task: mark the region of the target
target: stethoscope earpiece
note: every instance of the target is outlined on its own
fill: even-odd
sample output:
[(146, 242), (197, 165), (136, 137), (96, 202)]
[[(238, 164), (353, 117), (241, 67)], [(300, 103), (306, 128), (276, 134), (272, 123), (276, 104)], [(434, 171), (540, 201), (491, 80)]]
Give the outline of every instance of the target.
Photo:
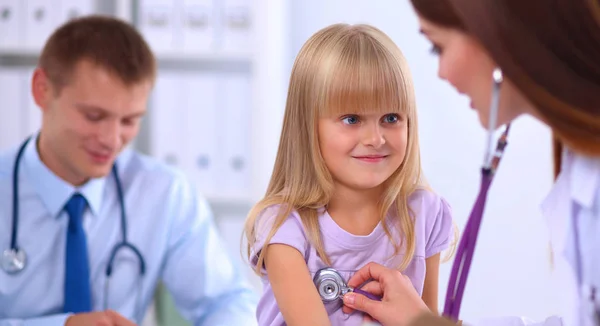
[(499, 84), (501, 84), (503, 81), (503, 75), (502, 70), (498, 67), (493, 70), (492, 76), (494, 83)]

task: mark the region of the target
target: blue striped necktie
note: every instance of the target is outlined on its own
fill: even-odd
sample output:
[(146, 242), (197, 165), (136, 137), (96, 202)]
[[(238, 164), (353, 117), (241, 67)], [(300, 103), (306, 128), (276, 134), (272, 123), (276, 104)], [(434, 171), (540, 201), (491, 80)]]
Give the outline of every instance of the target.
[(65, 276), (64, 307), (63, 312), (68, 313), (79, 313), (91, 311), (91, 301), (90, 276), (86, 236), (82, 222), (83, 214), (87, 205), (86, 199), (79, 193), (73, 195), (65, 207), (69, 217), (67, 236)]

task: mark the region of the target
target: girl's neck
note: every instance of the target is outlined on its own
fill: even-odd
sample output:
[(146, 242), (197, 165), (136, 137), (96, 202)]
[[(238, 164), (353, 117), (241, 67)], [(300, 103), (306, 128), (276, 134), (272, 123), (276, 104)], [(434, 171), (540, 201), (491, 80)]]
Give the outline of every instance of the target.
[(382, 187), (379, 187), (367, 190), (356, 190), (336, 183), (334, 193), (327, 207), (327, 211), (334, 221), (343, 229), (351, 234), (360, 235), (369, 235), (380, 222), (379, 209), (378, 203), (382, 195), (383, 191)]

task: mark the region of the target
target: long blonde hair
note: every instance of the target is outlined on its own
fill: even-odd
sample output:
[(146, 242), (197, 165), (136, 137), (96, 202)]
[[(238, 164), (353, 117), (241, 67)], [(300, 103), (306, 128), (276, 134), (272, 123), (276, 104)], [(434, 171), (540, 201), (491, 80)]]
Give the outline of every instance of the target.
[[(247, 254), (250, 259), (252, 245), (257, 241), (257, 224), (260, 215), (267, 207), (280, 204), (279, 212), (265, 241), (265, 246), (258, 256), (255, 272), (260, 273), (264, 260), (267, 244), (282, 224), (294, 210), (299, 214), (310, 242), (324, 262), (330, 266), (330, 261), (324, 250), (318, 222), (318, 210), (328, 204), (334, 190), (334, 181), (322, 158), (318, 141), (317, 122), (320, 117), (334, 113), (360, 113), (378, 110), (385, 113), (397, 112), (406, 114), (408, 126), (408, 139), (405, 159), (397, 170), (385, 181), (385, 191), (379, 203), (381, 222), (389, 215), (397, 218), (399, 223), (395, 223), (403, 237), (397, 243), (392, 240), (397, 255), (405, 247), (405, 255), (399, 268), (403, 269), (411, 262), (415, 249), (414, 218), (408, 208), (408, 198), (417, 188), (422, 187), (420, 153), (418, 138), (416, 107), (412, 79), (407, 62), (400, 50), (386, 34), (374, 27), (362, 24), (357, 25), (335, 24), (318, 31), (304, 45), (297, 56), (292, 70), (281, 136), (273, 172), (265, 197), (253, 207), (248, 216), (245, 227), (245, 235), (248, 241)], [(393, 239), (386, 223), (382, 223), (388, 238)]]

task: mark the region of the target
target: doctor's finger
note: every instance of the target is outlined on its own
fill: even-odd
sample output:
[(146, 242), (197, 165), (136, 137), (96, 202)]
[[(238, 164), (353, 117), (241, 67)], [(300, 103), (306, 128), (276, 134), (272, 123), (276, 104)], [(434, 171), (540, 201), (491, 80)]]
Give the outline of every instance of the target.
[[(371, 281), (360, 288), (360, 290), (371, 293), (372, 294), (378, 296), (383, 296), (383, 290), (380, 283), (376, 281)], [(345, 305), (342, 308), (342, 309), (344, 313), (349, 314), (351, 313), (355, 310)]]
[(350, 279), (347, 284), (352, 287), (356, 287), (362, 284), (368, 280), (373, 279), (381, 282), (381, 278), (390, 272), (395, 271), (373, 262), (370, 262), (357, 271)]
[(354, 309), (349, 307), (345, 305), (343, 305), (342, 308), (343, 313), (348, 314), (350, 314), (354, 312), (355, 311)]
[(372, 281), (359, 288), (361, 289), (359, 290), (365, 291), (378, 296), (382, 296), (383, 294), (383, 289), (380, 282), (376, 281)]
[(382, 302), (372, 300), (360, 294), (351, 292), (343, 296), (343, 301), (345, 305), (356, 310), (362, 311), (367, 314), (376, 319), (382, 320), (381, 319), (382, 314), (386, 315), (386, 307), (384, 307)]

